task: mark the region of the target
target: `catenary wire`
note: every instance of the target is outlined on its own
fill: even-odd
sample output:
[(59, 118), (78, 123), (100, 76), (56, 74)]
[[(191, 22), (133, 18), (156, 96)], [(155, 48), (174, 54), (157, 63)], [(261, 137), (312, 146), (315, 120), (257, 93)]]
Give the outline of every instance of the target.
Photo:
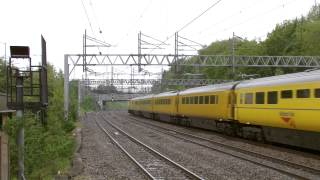
[[(219, 0), (217, 1), (210, 6), (206, 10), (202, 12), (197, 16), (183, 26), (175, 32), (179, 32), (183, 30), (198, 19), (202, 16), (207, 12), (220, 3), (223, 0)], [(175, 34), (174, 32), (171, 36), (167, 37), (168, 38), (164, 41), (162, 42), (165, 43), (175, 35)], [(150, 54), (152, 51), (154, 50), (150, 51)]]

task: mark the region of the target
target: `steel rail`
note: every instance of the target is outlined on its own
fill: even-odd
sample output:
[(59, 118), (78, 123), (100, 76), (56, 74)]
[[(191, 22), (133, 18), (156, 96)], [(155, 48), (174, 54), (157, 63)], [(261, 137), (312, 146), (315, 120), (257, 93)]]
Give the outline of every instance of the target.
[(98, 126), (111, 140), (114, 144), (122, 150), (122, 152), (124, 152), (137, 166), (142, 170), (145, 175), (151, 179), (157, 179), (151, 175), (139, 162), (124, 149), (119, 143), (119, 142), (114, 139), (101, 125), (96, 119), (95, 117), (95, 121)]
[(170, 163), (182, 170), (182, 171), (186, 173), (191, 177), (195, 179), (203, 180), (205, 178), (203, 178), (191, 171), (187, 169), (181, 165), (175, 162), (166, 156), (157, 151), (144, 143), (140, 141), (131, 135), (124, 131), (114, 124), (107, 120), (106, 119), (104, 116), (101, 116), (103, 120), (117, 130), (125, 135), (130, 139), (139, 144), (153, 153)]
[[(283, 170), (258, 162), (230, 153), (221, 150), (216, 148), (199, 143), (186, 138), (180, 137), (173, 133), (176, 133), (209, 142), (213, 144), (215, 144), (221, 147), (224, 147), (243, 154), (250, 155), (266, 160), (270, 162), (283, 164), (292, 168), (295, 168), (302, 169), (308, 172), (319, 176), (320, 174), (320, 170), (310, 167), (290, 162), (289, 161), (276, 158), (248, 150), (244, 150), (244, 149), (229, 145), (214, 141), (213, 140), (198, 136), (179, 131), (171, 129), (169, 129), (156, 125), (150, 123), (142, 122), (138, 119), (131, 117), (129, 118), (132, 119), (141, 123), (150, 125), (148, 128), (150, 128), (159, 132), (170, 135), (201, 146), (226, 154), (230, 155), (234, 157), (242, 159), (261, 166), (269, 168), (290, 176), (301, 179), (309, 179), (300, 175), (294, 174), (290, 172)], [(157, 129), (150, 127), (151, 126), (153, 126), (164, 130), (168, 132), (165, 132), (161, 131)]]

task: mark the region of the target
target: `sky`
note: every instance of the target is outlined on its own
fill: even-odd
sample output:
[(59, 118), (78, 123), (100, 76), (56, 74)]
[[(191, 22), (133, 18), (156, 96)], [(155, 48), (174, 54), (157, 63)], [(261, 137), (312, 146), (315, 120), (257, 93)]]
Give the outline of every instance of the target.
[[(219, 0), (102, 0), (0, 0), (0, 57), (4, 57), (4, 42), (7, 46), (7, 56), (9, 56), (9, 45), (25, 45), (30, 47), (32, 57), (35, 61), (39, 60), (41, 52), (40, 47), (40, 38), (41, 34), (46, 38), (48, 61), (59, 69), (63, 69), (64, 54), (82, 54), (82, 37), (86, 28), (88, 35), (113, 45), (109, 48), (103, 48), (99, 50), (91, 48), (88, 52), (92, 53), (115, 54), (137, 54), (138, 35), (139, 31), (147, 35), (170, 44), (166, 49), (153, 51), (145, 50), (141, 53), (153, 53), (174, 54), (174, 33), (179, 30)], [(317, 2), (313, 0), (221, 0), (219, 3), (179, 32), (179, 35), (204, 45), (208, 45), (214, 41), (231, 38), (233, 32), (240, 37), (249, 39), (264, 40), (269, 32), (278, 24), (286, 20), (306, 15), (312, 6)], [(115, 71), (128, 73), (128, 69), (118, 67)], [(110, 71), (109, 68), (96, 71)]]

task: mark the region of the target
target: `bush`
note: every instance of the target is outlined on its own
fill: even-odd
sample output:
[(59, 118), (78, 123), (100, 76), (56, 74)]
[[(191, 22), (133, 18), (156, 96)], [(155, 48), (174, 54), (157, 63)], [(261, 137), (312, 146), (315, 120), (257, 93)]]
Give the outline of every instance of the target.
[[(49, 98), (48, 115), (47, 126), (45, 127), (41, 124), (38, 118), (30, 112), (26, 111), (24, 115), (25, 143), (25, 175), (27, 179), (52, 179), (59, 172), (66, 172), (70, 164), (74, 152), (75, 142), (72, 131), (75, 127), (75, 108), (71, 108), (70, 117), (68, 121), (64, 121), (63, 96), (63, 74), (60, 72), (56, 72), (53, 67), (49, 65), (48, 68)], [(23, 123), (19, 123), (15, 118), (9, 120), (5, 127), (5, 129), (9, 136), (10, 160), (10, 170), (11, 178), (15, 179), (18, 171), (17, 162), (17, 149), (16, 140), (19, 127)], [(72, 100), (72, 107), (76, 107), (77, 102), (76, 100), (77, 94), (72, 93), (70, 96)], [(71, 90), (75, 91), (76, 86), (71, 86)]]

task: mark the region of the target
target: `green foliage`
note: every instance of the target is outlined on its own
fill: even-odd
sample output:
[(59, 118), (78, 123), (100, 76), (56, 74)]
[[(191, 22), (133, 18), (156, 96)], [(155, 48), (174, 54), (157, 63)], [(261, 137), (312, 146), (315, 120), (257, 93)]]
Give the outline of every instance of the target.
[(308, 20), (312, 21), (316, 20), (320, 20), (320, 4), (316, 4), (318, 5), (313, 6), (309, 12), (307, 17), (308, 19)]
[[(46, 127), (43, 126), (35, 115), (27, 111), (26, 110), (24, 118), (25, 140), (25, 174), (28, 179), (53, 179), (54, 175), (59, 171), (63, 173), (69, 167), (75, 143), (72, 131), (75, 127), (74, 123), (76, 115), (75, 109), (77, 102), (76, 86), (74, 86), (72, 82), (70, 87), (71, 107), (71, 111), (69, 121), (64, 121), (63, 98), (63, 75), (61, 71), (57, 72), (52, 65), (48, 65), (48, 91), (49, 95), (48, 118), (48, 122)], [(9, 136), (10, 154), (10, 169), (11, 177), (15, 178), (17, 171), (17, 153), (16, 138), (19, 125), (20, 125), (16, 119), (10, 119), (5, 128)]]
[(5, 64), (4, 60), (0, 59), (0, 92), (6, 92), (6, 71)]
[(85, 95), (81, 104), (82, 112), (88, 112), (96, 110), (96, 105), (95, 101), (93, 97), (89, 95), (86, 95), (86, 97)]

